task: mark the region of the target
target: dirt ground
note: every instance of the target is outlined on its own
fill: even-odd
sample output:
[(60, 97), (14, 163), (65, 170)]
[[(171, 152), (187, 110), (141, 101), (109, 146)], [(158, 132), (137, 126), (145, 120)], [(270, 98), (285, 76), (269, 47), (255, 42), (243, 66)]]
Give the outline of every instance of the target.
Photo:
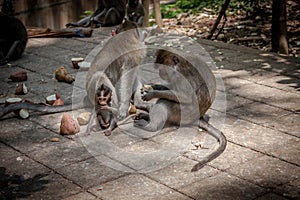
[[(272, 1), (268, 1), (260, 6), (261, 7), (251, 14), (241, 12), (235, 15), (228, 13), (224, 28), (221, 32), (219, 32), (224, 22), (224, 17), (221, 21), (215, 34), (219, 33), (218, 37), (213, 39), (220, 41), (241, 45), (270, 52), (271, 48), (271, 31), (272, 9)], [(163, 26), (170, 31), (176, 31), (192, 37), (201, 38), (205, 38), (210, 31), (217, 17), (217, 15), (212, 14), (211, 10), (206, 9), (202, 12), (195, 15), (185, 13), (177, 15), (177, 18), (165, 19)], [(287, 24), (290, 56), (300, 57), (300, 4), (295, 1), (287, 1), (287, 17), (288, 19)]]

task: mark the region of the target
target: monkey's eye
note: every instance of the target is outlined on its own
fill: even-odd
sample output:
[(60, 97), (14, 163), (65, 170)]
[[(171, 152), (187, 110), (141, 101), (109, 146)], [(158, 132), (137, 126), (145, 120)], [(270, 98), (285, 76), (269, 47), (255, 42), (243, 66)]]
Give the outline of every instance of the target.
[(178, 57), (174, 56), (173, 57), (172, 59), (175, 65), (179, 63), (179, 61)]
[(177, 64), (173, 66), (173, 67), (175, 71), (178, 71), (178, 65)]

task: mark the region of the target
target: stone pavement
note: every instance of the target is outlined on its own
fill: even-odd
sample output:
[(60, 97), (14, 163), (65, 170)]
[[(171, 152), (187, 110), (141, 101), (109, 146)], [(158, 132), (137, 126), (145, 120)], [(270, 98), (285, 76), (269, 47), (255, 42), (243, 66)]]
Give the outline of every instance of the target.
[[(118, 170), (118, 164), (126, 162), (127, 157), (112, 159), (103, 155), (95, 155), (80, 137), (68, 137), (59, 135), (59, 124), (62, 114), (38, 115), (34, 113), (26, 120), (17, 119), (12, 113), (0, 121), (1, 177), (1, 199), (123, 199), (127, 200), (140, 199), (174, 199), (178, 200), (193, 199), (275, 199), (300, 199), (300, 59), (280, 56), (243, 47), (216, 42), (200, 40), (200, 44), (208, 51), (218, 67), (215, 73), (221, 76), (224, 81), (227, 105), (225, 123), (221, 128), (228, 140), (227, 148), (222, 155), (197, 172), (190, 171), (205, 150), (193, 150), (193, 144), (172, 162), (159, 169), (146, 172), (129, 170), (140, 167), (130, 162), (128, 172), (122, 167)], [(9, 74), (21, 70), (26, 70), (29, 76), (26, 83), (30, 91), (25, 97), (41, 103), (46, 96), (59, 92), (66, 104), (72, 103), (73, 85), (57, 82), (53, 77), (54, 70), (60, 66), (65, 66), (75, 76), (77, 71), (72, 69), (71, 57), (84, 57), (110, 35), (110, 29), (96, 30), (92, 38), (74, 38), (30, 39), (23, 58), (14, 62), (12, 66), (1, 66), (0, 94), (13, 94), (17, 83), (8, 81)], [(131, 137), (119, 129), (108, 138), (110, 143), (131, 152), (143, 152), (154, 151), (169, 141), (168, 131), (150, 139)], [(225, 112), (214, 108), (209, 111), (210, 116), (217, 115), (225, 116)], [(52, 138), (59, 138), (59, 142), (53, 142)], [(139, 163), (147, 163), (147, 157)], [(183, 144), (186, 140), (180, 138)], [(94, 137), (88, 142), (93, 142)]]

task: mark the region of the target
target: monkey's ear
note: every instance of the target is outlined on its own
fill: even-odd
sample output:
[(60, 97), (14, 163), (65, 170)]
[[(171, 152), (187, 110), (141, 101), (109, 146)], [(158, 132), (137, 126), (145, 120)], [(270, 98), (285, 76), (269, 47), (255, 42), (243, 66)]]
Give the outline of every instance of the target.
[(125, 16), (123, 19), (122, 24), (129, 21), (128, 16)]
[(148, 34), (147, 31), (141, 29), (137, 27), (135, 28), (136, 32), (136, 33), (138, 40), (143, 41), (144, 41)]
[(173, 59), (174, 65), (175, 65), (179, 63), (179, 58), (177, 56), (173, 56), (172, 61)]

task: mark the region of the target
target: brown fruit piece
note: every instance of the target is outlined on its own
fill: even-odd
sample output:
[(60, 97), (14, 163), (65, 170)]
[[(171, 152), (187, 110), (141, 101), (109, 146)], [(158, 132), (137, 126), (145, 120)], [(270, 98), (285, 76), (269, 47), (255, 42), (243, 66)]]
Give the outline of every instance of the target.
[(65, 82), (67, 83), (71, 83), (76, 80), (70, 75), (65, 67), (62, 66), (58, 68), (55, 71), (55, 78), (59, 81)]
[(75, 120), (68, 114), (63, 114), (60, 127), (60, 134), (65, 135), (73, 135), (79, 132), (80, 130), (80, 128)]
[(27, 72), (25, 71), (20, 71), (15, 73), (14, 73), (10, 75), (9, 79), (10, 79), (15, 82), (17, 82), (26, 81), (27, 79)]

